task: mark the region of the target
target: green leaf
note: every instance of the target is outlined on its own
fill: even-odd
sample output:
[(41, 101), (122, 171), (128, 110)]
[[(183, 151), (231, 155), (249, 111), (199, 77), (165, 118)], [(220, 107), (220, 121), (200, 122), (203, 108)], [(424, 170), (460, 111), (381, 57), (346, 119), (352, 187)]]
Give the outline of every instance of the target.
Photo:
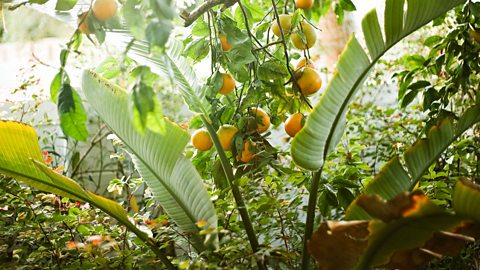
[(147, 25), (146, 32), (146, 37), (148, 41), (149, 41), (151, 45), (160, 47), (164, 47), (170, 35), (171, 31), (173, 28), (171, 21), (163, 19), (154, 19)]
[[(169, 215), (184, 232), (194, 235), (194, 243), (197, 249), (201, 251), (205, 248), (198, 234), (200, 229), (195, 225), (199, 221), (207, 221), (207, 228), (217, 228), (217, 219), (215, 210), (208, 194), (203, 185), (203, 181), (191, 162), (182, 154), (184, 148), (189, 139), (188, 133), (177, 125), (164, 118), (164, 132), (156, 132), (146, 129), (143, 135), (135, 130), (129, 116), (127, 93), (119, 87), (110, 83), (98, 75), (90, 71), (85, 71), (83, 77), (83, 88), (89, 101), (98, 114), (126, 145), (130, 150), (137, 169), (142, 177), (153, 192), (155, 197)], [(214, 239), (206, 239), (210, 241), (217, 241)]]
[[(375, 178), (365, 187), (364, 194), (376, 194), (387, 200), (392, 198), (399, 194), (413, 189), (413, 188), (426, 171), (438, 158), (448, 146), (474, 124), (480, 122), (480, 104), (467, 110), (461, 118), (454, 124), (453, 118), (449, 116), (442, 120), (439, 124), (434, 126), (430, 129), (426, 138), (418, 140), (414, 145), (406, 150), (404, 156), (405, 169), (399, 158), (395, 157), (386, 164)], [(350, 220), (367, 219), (372, 218), (356, 205), (356, 201), (354, 201), (347, 210), (346, 218)]]
[(128, 28), (135, 38), (140, 40), (144, 39), (145, 35), (145, 19), (142, 12), (141, 5), (144, 1), (136, 0), (127, 0), (122, 8), (122, 12), (124, 16)]
[(350, 0), (340, 0), (340, 3), (342, 7), (345, 11), (355, 11), (356, 9), (356, 8), (352, 1)]
[(30, 0), (27, 2), (34, 4), (44, 4), (50, 0)]
[(208, 54), (210, 50), (209, 41), (205, 38), (200, 38), (202, 39), (197, 39), (190, 42), (185, 48), (184, 53), (183, 55), (188, 57), (192, 59), (197, 62), (205, 58)]
[(475, 221), (480, 222), (480, 186), (475, 184), (467, 179), (458, 180), (454, 189), (453, 196), (452, 200), (453, 208), (457, 214), (463, 217), (475, 220)]
[(284, 80), (288, 75), (288, 71), (285, 65), (282, 63), (278, 61), (271, 60), (263, 63), (259, 66), (258, 71), (258, 79), (268, 81), (273, 80)]
[(62, 86), (62, 79), (63, 71), (61, 71), (57, 73), (53, 79), (50, 86), (50, 94), (51, 100), (55, 103), (57, 103), (58, 95)]
[(55, 10), (60, 11), (67, 11), (71, 9), (76, 5), (77, 1), (78, 0), (57, 0), (56, 7), (55, 5)]
[(77, 92), (73, 89), (69, 83), (63, 83), (58, 96), (58, 103), (57, 105), (60, 118), (60, 125), (64, 133), (68, 136), (76, 140), (81, 141), (86, 141), (88, 137), (88, 131), (86, 126), (87, 120), (87, 116), (85, 111), (80, 97)]
[(192, 28), (192, 32), (191, 30), (192, 35), (200, 37), (205, 37), (209, 35), (210, 31), (208, 27), (208, 25), (203, 18), (204, 17), (200, 17), (195, 23)]
[(373, 66), (383, 54), (399, 41), (417, 29), (456, 6), (466, 1), (464, 0), (408, 0), (406, 15), (404, 12), (405, 0), (387, 0), (384, 19), (385, 33), (385, 44), (379, 32), (379, 22), (375, 20), (376, 14), (372, 12), (368, 13), (362, 24), (365, 34), (368, 39), (367, 44), (370, 54), (370, 58), (353, 36), (346, 46), (337, 64), (337, 73), (330, 82), (321, 99), (315, 106), (312, 112), (307, 119), (305, 126), (295, 137), (292, 142), (291, 149), (292, 157), (297, 165), (306, 169), (316, 171), (322, 167), (325, 159), (329, 153), (336, 145), (343, 132), (346, 112), (357, 91), (364, 82)]

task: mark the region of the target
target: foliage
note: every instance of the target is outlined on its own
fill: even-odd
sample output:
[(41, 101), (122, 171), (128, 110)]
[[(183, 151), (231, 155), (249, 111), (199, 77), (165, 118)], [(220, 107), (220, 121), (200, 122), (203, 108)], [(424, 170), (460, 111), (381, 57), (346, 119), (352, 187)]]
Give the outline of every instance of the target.
[[(368, 13), (362, 23), (365, 46), (352, 35), (333, 72), (317, 78), (332, 77), (325, 89), (309, 97), (302, 91), (304, 68), (295, 68), (293, 62), (301, 57), (314, 60), (313, 50), (299, 50), (291, 43), (308, 43), (314, 35), (303, 29), (312, 26), (332, 8), (340, 24), (346, 12), (356, 10), (351, 0), (316, 1), (311, 9), (296, 8), (293, 1), (208, 1), (182, 4), (172, 1), (146, 1), (126, 0), (115, 17), (101, 21), (89, 6), (84, 19), (72, 23), (76, 28), (60, 55), (60, 68), (50, 87), (51, 97), (57, 105), (63, 132), (73, 140), (90, 140), (91, 146), (85, 155), (73, 154), (67, 160), (64, 174), (75, 178), (81, 175), (79, 165), (98, 142), (102, 153), (113, 151), (114, 175), (107, 188), (113, 200), (105, 199), (87, 191), (76, 182), (46, 167), (33, 129), (14, 122), (3, 122), (0, 158), (0, 170), (6, 175), (26, 182), (37, 188), (77, 200), (87, 201), (109, 214), (110, 218), (92, 209), (87, 213), (108, 220), (98, 233), (93, 221), (77, 219), (67, 226), (53, 227), (55, 220), (33, 218), (25, 222), (37, 229), (32, 235), (42, 235), (47, 241), (36, 241), (48, 247), (47, 256), (33, 255), (42, 267), (60, 266), (71, 262), (73, 267), (82, 263), (93, 251), (101, 251), (89, 267), (125, 266), (134, 261), (141, 268), (155, 267), (158, 259), (171, 268), (227, 268), (233, 265), (247, 269), (310, 269), (310, 255), (320, 261), (319, 267), (341, 269), (379, 267), (418, 268), (434, 255), (453, 255), (459, 252), (464, 241), (478, 236), (478, 186), (463, 179), (479, 180), (478, 88), (478, 46), (476, 38), (478, 4), (462, 0), (386, 0), (383, 32), (375, 10)], [(120, 56), (107, 58), (97, 69), (84, 71), (81, 88), (66, 70), (72, 58), (82, 52), (84, 42), (120, 45)], [(423, 57), (424, 45), (415, 43), (420, 52), (402, 51), (399, 59), (380, 58), (393, 46), (432, 20), (434, 36), (424, 42), (432, 51)], [(380, 91), (388, 71), (395, 72), (400, 108), (380, 106), (377, 100), (365, 100)], [(290, 141), (280, 129), (288, 116), (299, 112), (307, 114), (306, 126)], [(203, 128), (207, 130), (215, 149), (200, 151), (188, 145), (188, 128), (191, 132)], [(106, 250), (86, 248), (94, 244), (81, 239), (84, 227), (111, 243)], [(93, 138), (88, 134), (88, 111), (97, 113), (105, 125)], [(237, 130), (227, 148), (218, 128), (230, 124)], [(58, 0), (54, 8), (58, 11), (83, 9), (82, 3)], [(0, 184), (25, 191), (28, 204), (37, 203), (26, 189), (5, 177)], [(235, 81), (233, 92), (222, 92), (224, 75), (229, 73)], [(458, 248), (439, 250), (434, 248), (437, 242), (458, 244)], [(63, 258), (59, 254), (71, 252), (67, 241), (79, 251), (78, 256)], [(58, 197), (68, 209), (83, 208), (64, 198)], [(8, 223), (8, 231), (14, 234), (20, 229), (17, 221)], [(417, 94), (423, 94), (423, 106), (415, 106)], [(107, 134), (114, 146), (100, 143)], [(7, 204), (19, 205), (7, 192)], [(28, 134), (14, 144), (14, 134)], [(260, 108), (268, 114), (258, 118), (255, 112)], [(179, 16), (188, 28), (172, 27), (180, 22)], [(251, 160), (241, 159), (246, 152), (252, 153)], [(189, 110), (186, 117), (179, 117), (181, 110)], [(173, 96), (183, 104), (167, 101)], [(292, 18), (286, 25), (280, 18)], [(438, 33), (451, 29), (446, 37)], [(281, 29), (271, 29), (274, 23)]]

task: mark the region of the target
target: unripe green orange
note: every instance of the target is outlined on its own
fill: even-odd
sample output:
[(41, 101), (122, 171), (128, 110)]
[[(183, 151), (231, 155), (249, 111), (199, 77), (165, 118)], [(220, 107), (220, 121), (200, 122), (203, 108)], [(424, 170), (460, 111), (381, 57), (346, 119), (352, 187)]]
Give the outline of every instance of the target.
[[(279, 17), (280, 24), (283, 30), (284, 35), (286, 35), (290, 33), (291, 27), (292, 15), (286, 14), (280, 14)], [(278, 24), (276, 19), (275, 19), (272, 24), (272, 31), (277, 37), (281, 37), (281, 33), (280, 28)]]
[[(291, 36), (291, 40), (293, 44), (294, 47), (301, 50), (308, 49), (314, 46), (315, 43), (317, 38), (314, 27), (306, 21), (302, 21), (298, 31), (293, 33)], [(297, 33), (301, 31), (304, 34), (305, 38), (305, 43), (302, 39), (299, 33)]]

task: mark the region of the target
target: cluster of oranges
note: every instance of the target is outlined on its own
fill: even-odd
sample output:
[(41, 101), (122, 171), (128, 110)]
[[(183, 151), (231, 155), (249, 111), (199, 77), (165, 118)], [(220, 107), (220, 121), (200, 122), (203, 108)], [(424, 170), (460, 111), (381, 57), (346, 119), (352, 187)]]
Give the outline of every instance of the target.
[[(117, 11), (118, 7), (116, 0), (96, 0), (92, 7), (92, 12), (94, 17), (100, 22), (104, 22), (114, 17)], [(89, 15), (89, 11), (81, 13), (78, 17), (78, 27), (79, 31), (85, 34), (91, 34), (91, 30), (88, 26), (87, 19)]]
[[(317, 38), (314, 27), (308, 22), (304, 20), (300, 22), (297, 30), (292, 29), (292, 15), (286, 14), (282, 14), (278, 16), (278, 21), (274, 20), (271, 27), (273, 34), (278, 37), (289, 36), (294, 47), (300, 50), (306, 50), (314, 46)], [(321, 77), (312, 61), (306, 58), (302, 58), (297, 65), (294, 74), (293, 81), (300, 92), (305, 96), (309, 96), (320, 90), (322, 83)], [(238, 131), (238, 128), (232, 125), (222, 125), (217, 132), (220, 143), (224, 151), (231, 151), (234, 138)], [(206, 129), (198, 129), (192, 134), (191, 141), (194, 147), (201, 151), (206, 151), (212, 148), (213, 144), (211, 137)], [(290, 115), (284, 124), (285, 131), (290, 137), (294, 137), (303, 127), (305, 122), (305, 116), (299, 112)], [(256, 130), (259, 134), (266, 132), (270, 126), (270, 117), (262, 108), (251, 108), (248, 113), (255, 118), (257, 123)], [(242, 151), (237, 154), (237, 160), (247, 163), (255, 157), (255, 143), (250, 140), (245, 140)], [(231, 75), (222, 73), (223, 84), (218, 92), (223, 95), (229, 95), (235, 88), (235, 81)], [(220, 42), (223, 52), (229, 52), (233, 47), (229, 42), (227, 36), (223, 33), (219, 35)], [(309, 9), (313, 7), (313, 0), (295, 0), (296, 7), (302, 9)]]
[[(233, 142), (236, 134), (239, 131), (238, 128), (232, 125), (225, 124), (219, 127), (217, 134), (221, 146), (224, 151), (231, 151)], [(193, 147), (201, 151), (206, 151), (212, 148), (213, 142), (207, 130), (205, 129), (198, 129), (192, 135), (191, 140)], [(256, 119), (256, 126), (255, 131), (261, 134), (266, 132), (269, 128), (271, 123), (269, 115), (261, 108), (250, 108), (248, 112), (253, 117)], [(255, 156), (255, 148), (256, 144), (248, 139), (243, 142), (243, 150), (237, 154), (237, 160), (246, 163), (253, 159)]]

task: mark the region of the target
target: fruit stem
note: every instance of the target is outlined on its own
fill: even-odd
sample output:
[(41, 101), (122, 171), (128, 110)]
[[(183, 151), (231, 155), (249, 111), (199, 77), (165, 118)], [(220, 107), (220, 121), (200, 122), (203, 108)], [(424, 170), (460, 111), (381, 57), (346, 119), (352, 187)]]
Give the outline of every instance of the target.
[[(237, 205), (238, 210), (245, 228), (252, 250), (255, 253), (259, 251), (259, 243), (246, 206), (242, 195), (238, 187), (235, 183), (235, 178), (233, 172), (232, 167), (222, 147), (219, 139), (214, 128), (207, 118), (203, 115), (200, 116), (211, 137), (216, 149), (220, 159), (221, 164), (225, 173), (227, 179), (230, 185), (234, 199)], [(266, 268), (262, 261), (258, 258), (255, 258), (259, 269), (262, 270), (266, 269)]]
[(310, 239), (313, 232), (313, 229), (315, 217), (315, 212), (317, 201), (319, 184), (320, 182), (320, 177), (322, 172), (322, 168), (313, 174), (312, 180), (309, 192), (309, 197), (307, 209), (307, 213), (305, 225), (305, 229), (303, 243), (302, 263), (301, 270), (308, 270), (310, 265), (310, 256), (308, 250), (308, 242)]

